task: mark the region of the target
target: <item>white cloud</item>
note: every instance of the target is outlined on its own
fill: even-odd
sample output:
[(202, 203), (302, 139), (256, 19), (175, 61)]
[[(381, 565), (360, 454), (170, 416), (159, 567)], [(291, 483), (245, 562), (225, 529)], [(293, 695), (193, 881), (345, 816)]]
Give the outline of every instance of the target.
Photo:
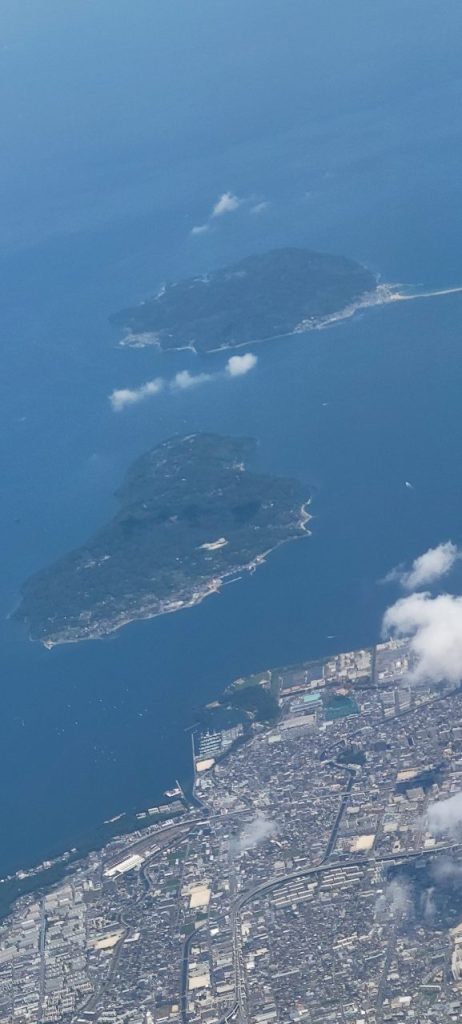
[(431, 925), (434, 920), (435, 920), (437, 912), (437, 907), (432, 888), (423, 891), (420, 900), (420, 904), (421, 912), (427, 925)]
[(176, 389), (183, 390), (189, 389), (211, 380), (212, 379), (212, 375), (206, 373), (202, 373), (194, 375), (187, 370), (179, 371), (170, 383), (170, 387), (174, 390)]
[(458, 836), (462, 834), (462, 792), (459, 792), (448, 798), (434, 803), (429, 806), (427, 813), (427, 829), (436, 837), (443, 835)]
[(210, 227), (208, 223), (204, 223), (204, 224), (193, 226), (190, 232), (192, 236), (199, 236), (206, 233), (210, 231)]
[(232, 378), (244, 375), (254, 368), (258, 361), (256, 356), (251, 353), (247, 353), (241, 356), (233, 356), (228, 359), (224, 371), (218, 371), (212, 374), (204, 373), (193, 374), (186, 370), (179, 371), (172, 379), (168, 380), (157, 378), (135, 388), (123, 388), (114, 390), (108, 398), (114, 412), (120, 412), (130, 406), (137, 404), (164, 391), (172, 392), (189, 390), (203, 384), (225, 377)]
[(411, 591), (430, 585), (449, 573), (457, 560), (461, 559), (461, 550), (451, 541), (447, 541), (427, 550), (424, 554), (415, 559), (409, 571), (404, 570), (401, 566), (394, 569), (385, 577), (385, 582), (399, 582), (405, 590)]
[(381, 921), (385, 920), (394, 919), (402, 920), (410, 916), (413, 910), (412, 895), (408, 885), (403, 880), (393, 879), (386, 887), (384, 891), (377, 901), (375, 908), (376, 917)]
[(214, 218), (236, 211), (242, 203), (242, 200), (229, 191), (222, 194), (214, 205), (211, 216)]
[[(225, 215), (235, 212), (243, 205), (249, 203), (249, 200), (244, 199), (229, 191), (226, 191), (220, 196), (213, 206), (207, 219), (204, 223), (193, 226), (190, 232), (191, 236), (195, 237), (203, 235), (211, 230), (213, 221)], [(253, 214), (260, 214), (264, 212), (270, 204), (266, 201), (261, 201), (252, 206), (249, 211)]]
[(150, 397), (159, 393), (164, 388), (164, 382), (161, 378), (157, 378), (147, 382), (137, 388), (131, 389), (126, 388), (114, 390), (109, 397), (110, 402), (114, 411), (119, 412), (128, 406), (139, 403)]
[(250, 212), (255, 215), (259, 215), (263, 213), (268, 209), (270, 205), (269, 201), (262, 201), (252, 206)]
[(439, 682), (445, 680), (455, 684), (462, 680), (462, 597), (444, 594), (432, 598), (428, 592), (417, 592), (400, 599), (386, 611), (383, 621), (383, 632), (385, 636), (410, 637), (410, 648), (416, 662), (409, 677), (414, 681)]
[(232, 377), (241, 376), (246, 374), (255, 367), (258, 361), (257, 357), (253, 354), (249, 352), (242, 355), (238, 355), (230, 357), (226, 365), (226, 371), (228, 375)]
[(261, 843), (276, 833), (277, 829), (276, 824), (261, 814), (257, 814), (253, 821), (246, 825), (239, 838), (238, 849), (239, 853), (243, 853), (255, 848)]
[(435, 861), (431, 868), (432, 877), (434, 878), (437, 883), (444, 884), (447, 880), (458, 879), (462, 876), (462, 864), (459, 863), (447, 857), (442, 857)]

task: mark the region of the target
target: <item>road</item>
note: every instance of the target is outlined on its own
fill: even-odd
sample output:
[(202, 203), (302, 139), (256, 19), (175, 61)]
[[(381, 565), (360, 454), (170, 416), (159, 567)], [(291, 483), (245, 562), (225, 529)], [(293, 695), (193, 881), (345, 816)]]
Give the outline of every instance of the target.
[(46, 930), (46, 919), (44, 899), (42, 897), (41, 906), (40, 937), (39, 940), (40, 967), (39, 988), (39, 1007), (38, 1009), (39, 1019), (41, 1019), (45, 992), (45, 952)]
[(184, 822), (179, 822), (139, 839), (132, 843), (128, 843), (115, 854), (103, 862), (105, 871), (124, 860), (124, 858), (137, 854), (141, 856), (152, 850), (153, 854), (157, 853), (173, 839), (180, 835), (188, 833), (197, 822), (191, 820)]
[(182, 963), (181, 970), (181, 988), (180, 1003), (182, 1024), (188, 1024), (188, 973), (190, 946), (200, 930), (200, 925), (187, 937), (183, 945)]
[(341, 800), (340, 806), (328, 842), (323, 860), (323, 863), (328, 860), (334, 848), (340, 826), (349, 798), (350, 794), (356, 775), (356, 770), (337, 763), (335, 763), (335, 767), (340, 768), (349, 773), (349, 777), (347, 785)]
[(462, 291), (462, 286), (458, 286), (451, 288), (408, 294), (398, 292), (390, 295), (386, 302), (410, 301), (414, 300), (446, 296), (461, 293)]
[(383, 1020), (383, 1005), (386, 993), (386, 985), (393, 957), (396, 947), (399, 921), (396, 921), (391, 930), (391, 933), (387, 945), (386, 953), (378, 988), (376, 1003), (377, 1017), (377, 1024)]
[[(294, 871), (289, 872), (284, 875), (273, 877), (240, 894), (237, 898), (232, 910), (233, 930), (233, 939), (236, 961), (236, 991), (237, 1013), (241, 1022), (246, 1021), (243, 993), (244, 986), (240, 965), (241, 951), (240, 947), (239, 932), (240, 913), (245, 906), (261, 895), (265, 895), (292, 880), (351, 867), (361, 867), (386, 863), (398, 865), (408, 863), (409, 861), (446, 851), (460, 849), (462, 844), (458, 843), (447, 844), (427, 851), (412, 851), (406, 854), (397, 855), (389, 854), (378, 857), (359, 857), (338, 861), (326, 861), (327, 851), (322, 863)], [(390, 957), (393, 949), (389, 946)]]

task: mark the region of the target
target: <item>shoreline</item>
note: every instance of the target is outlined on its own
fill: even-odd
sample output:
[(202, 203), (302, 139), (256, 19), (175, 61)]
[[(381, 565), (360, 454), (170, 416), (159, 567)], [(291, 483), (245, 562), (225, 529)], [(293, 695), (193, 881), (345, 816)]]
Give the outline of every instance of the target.
[[(78, 839), (73, 846), (59, 853), (55, 853), (26, 868), (20, 868), (0, 878), (0, 925), (7, 917), (18, 900), (29, 895), (50, 890), (64, 879), (69, 871), (90, 855), (119, 840), (140, 837), (159, 825), (166, 827), (171, 822), (166, 808), (165, 814), (153, 817), (148, 815), (142, 822), (138, 817), (139, 809), (131, 807), (101, 821)], [(194, 808), (196, 799), (194, 790), (196, 777), (194, 757), (192, 757), (190, 779), (183, 794), (185, 815)], [(286, 666), (275, 666), (261, 670), (258, 675), (264, 675), (318, 663), (308, 660), (301, 663), (291, 663)], [(310, 535), (310, 531), (306, 529), (307, 522), (312, 518), (306, 510), (311, 503), (311, 497), (300, 507), (300, 524), (306, 535)], [(278, 545), (255, 559), (249, 571), (255, 571), (257, 564), (263, 564), (267, 555), (289, 541), (281, 541)], [(245, 677), (240, 677), (233, 680), (220, 692), (222, 696)], [(225, 760), (233, 751), (232, 745), (219, 760)], [(240, 741), (245, 742), (252, 738), (249, 734)], [(163, 796), (174, 796), (166, 790)], [(8, 895), (8, 887), (13, 891)], [(272, 728), (267, 722), (265, 727)], [(195, 727), (191, 726), (192, 735)], [(4, 902), (1, 898), (5, 892)]]
[(192, 341), (188, 345), (164, 346), (156, 332), (130, 332), (117, 342), (117, 347), (143, 349), (151, 346), (162, 353), (188, 351), (204, 357), (256, 345), (260, 345), (285, 338), (290, 338), (316, 330), (323, 330), (335, 324), (352, 318), (360, 311), (395, 303), (442, 297), (462, 293), (462, 286), (418, 292), (407, 293), (398, 290), (404, 285), (389, 283), (377, 284), (376, 289), (365, 293), (354, 302), (339, 310), (325, 316), (303, 320), (292, 329), (286, 332), (240, 342), (226, 344), (201, 352)]
[(186, 345), (170, 346), (164, 346), (159, 336), (159, 332), (151, 332), (147, 331), (137, 333), (131, 331), (117, 342), (117, 347), (128, 348), (143, 348), (152, 347), (163, 353), (185, 351), (191, 351), (196, 355), (206, 356), (254, 345), (259, 345), (325, 327), (331, 323), (351, 317), (360, 309), (378, 305), (382, 305), (392, 299), (382, 297), (383, 292), (391, 293), (391, 289), (398, 287), (398, 285), (378, 285), (374, 291), (364, 293), (353, 303), (324, 317), (317, 317), (310, 320), (302, 321), (293, 328), (285, 332), (244, 341), (226, 344), (200, 352), (193, 341)]
[[(142, 818), (137, 807), (124, 810), (104, 820), (77, 839), (72, 847), (62, 852), (43, 859), (27, 868), (19, 868), (0, 879), (0, 923), (6, 919), (15, 903), (20, 899), (34, 893), (47, 891), (64, 879), (67, 873), (87, 857), (125, 838), (136, 842), (153, 829), (172, 826), (185, 819), (172, 812), (169, 816), (167, 804), (164, 808), (151, 808)], [(318, 658), (280, 665), (273, 665), (258, 672), (236, 678), (221, 691), (222, 698), (233, 688), (254, 677), (266, 678), (270, 682), (272, 676), (298, 669), (305, 670), (320, 663)], [(197, 806), (195, 791), (196, 774), (193, 742), (193, 754), (189, 779), (184, 788), (175, 778), (175, 789), (181, 790), (185, 817)], [(233, 751), (234, 743), (218, 759), (223, 762)], [(252, 732), (238, 738), (238, 743), (252, 740)], [(263, 721), (260, 725), (270, 730), (274, 727), (270, 721)], [(365, 646), (364, 650), (371, 651), (377, 647), (376, 643)], [(320, 661), (326, 665), (331, 658), (325, 654)], [(308, 515), (305, 507), (310, 500), (301, 507), (302, 515)], [(163, 795), (173, 798), (174, 792), (167, 791)], [(151, 810), (163, 811), (153, 816)], [(195, 728), (194, 724), (190, 728), (193, 737)], [(407, 642), (405, 637), (400, 643)]]
[(270, 554), (285, 544), (303, 539), (312, 534), (307, 525), (312, 517), (307, 510), (312, 502), (310, 496), (300, 507), (296, 524), (299, 534), (279, 541), (273, 546), (255, 557), (251, 562), (244, 564), (238, 564), (221, 575), (213, 577), (198, 590), (193, 592), (190, 598), (185, 600), (171, 599), (155, 611), (148, 608), (142, 609), (131, 615), (127, 613), (103, 630), (97, 627), (86, 635), (65, 637), (56, 639), (35, 637), (29, 633), (29, 641), (33, 643), (39, 642), (46, 650), (51, 650), (55, 647), (70, 644), (76, 644), (92, 640), (104, 640), (111, 637), (120, 630), (134, 622), (148, 621), (168, 614), (172, 614), (198, 606), (208, 597), (220, 593), (221, 589), (237, 574), (246, 573), (253, 574), (259, 566), (265, 563)]

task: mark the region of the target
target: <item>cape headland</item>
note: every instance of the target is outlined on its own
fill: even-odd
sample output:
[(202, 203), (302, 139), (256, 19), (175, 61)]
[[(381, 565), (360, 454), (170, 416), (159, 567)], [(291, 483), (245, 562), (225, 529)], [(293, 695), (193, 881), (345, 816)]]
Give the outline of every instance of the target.
[(105, 637), (134, 620), (150, 618), (196, 605), (237, 573), (254, 570), (278, 545), (307, 536), (309, 494), (306, 486), (297, 481), (249, 471), (246, 464), (255, 455), (255, 440), (208, 434), (195, 434), (166, 440), (134, 461), (116, 495), (121, 505), (113, 519), (83, 545), (27, 579), (15, 617), (28, 625), (31, 639), (39, 640), (46, 646)]
[(113, 324), (128, 331), (120, 344), (138, 347), (154, 345), (164, 350), (190, 348), (202, 354), (268, 340), (315, 328), (353, 314), (357, 309), (383, 301), (375, 275), (354, 260), (301, 248), (282, 248), (248, 257), (230, 266), (203, 275), (164, 285), (153, 298), (114, 314), (110, 319)]

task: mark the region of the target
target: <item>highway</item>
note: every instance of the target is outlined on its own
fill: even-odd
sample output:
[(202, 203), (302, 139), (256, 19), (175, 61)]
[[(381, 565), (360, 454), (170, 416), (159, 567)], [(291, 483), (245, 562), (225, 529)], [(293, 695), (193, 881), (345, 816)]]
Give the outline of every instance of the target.
[(183, 946), (181, 970), (181, 1001), (180, 1005), (181, 1011), (182, 1024), (188, 1024), (188, 978), (189, 956), (190, 948), (201, 927), (197, 927), (186, 939)]
[(242, 893), (236, 900), (236, 906), (239, 912), (248, 903), (258, 896), (282, 885), (289, 881), (318, 873), (319, 874), (351, 867), (358, 867), (376, 865), (386, 863), (398, 866), (420, 858), (444, 852), (453, 851), (460, 848), (462, 844), (454, 843), (444, 845), (428, 850), (411, 851), (403, 854), (386, 854), (380, 857), (359, 857), (327, 862), (324, 860), (316, 865), (290, 872), (284, 875), (273, 877)]
[(462, 286), (423, 292), (408, 294), (398, 292), (390, 295), (385, 302), (409, 301), (421, 299), (440, 297), (461, 293), (462, 291)]
[(379, 983), (376, 1002), (377, 1018), (377, 1022), (381, 1022), (383, 1018), (383, 1004), (385, 999), (386, 989), (386, 985), (391, 964), (396, 947), (399, 921), (396, 921), (391, 930), (391, 933), (387, 945), (386, 953)]
[(350, 774), (347, 785), (341, 800), (340, 806), (328, 842), (323, 860), (323, 863), (328, 860), (334, 848), (340, 826), (349, 798), (350, 794), (356, 775), (356, 770), (334, 762), (334, 767), (340, 768)]
[(141, 856), (147, 852), (158, 853), (166, 845), (179, 835), (185, 834), (190, 831), (196, 821), (188, 821), (186, 822), (179, 822), (158, 831), (142, 837), (134, 842), (129, 843), (115, 854), (114, 854), (104, 862), (104, 870), (106, 871), (115, 865), (121, 862), (127, 857), (137, 854)]
[(40, 934), (39, 944), (40, 964), (39, 991), (39, 1018), (41, 1018), (45, 992), (45, 954), (46, 928), (47, 924), (44, 903), (44, 899), (41, 900), (41, 911)]
[(240, 894), (237, 898), (232, 908), (233, 932), (233, 941), (236, 960), (236, 1002), (229, 1012), (232, 1016), (236, 1012), (241, 1022), (246, 1021), (244, 998), (245, 985), (242, 978), (241, 963), (241, 953), (239, 935), (239, 917), (243, 908), (261, 895), (267, 895), (273, 890), (293, 880), (352, 867), (362, 867), (387, 863), (398, 865), (404, 864), (410, 861), (438, 853), (452, 851), (461, 847), (460, 843), (444, 844), (436, 849), (415, 851), (400, 855), (388, 854), (381, 857), (359, 857), (336, 861), (327, 861), (327, 849), (322, 863), (305, 868), (289, 872), (284, 875), (273, 877)]

